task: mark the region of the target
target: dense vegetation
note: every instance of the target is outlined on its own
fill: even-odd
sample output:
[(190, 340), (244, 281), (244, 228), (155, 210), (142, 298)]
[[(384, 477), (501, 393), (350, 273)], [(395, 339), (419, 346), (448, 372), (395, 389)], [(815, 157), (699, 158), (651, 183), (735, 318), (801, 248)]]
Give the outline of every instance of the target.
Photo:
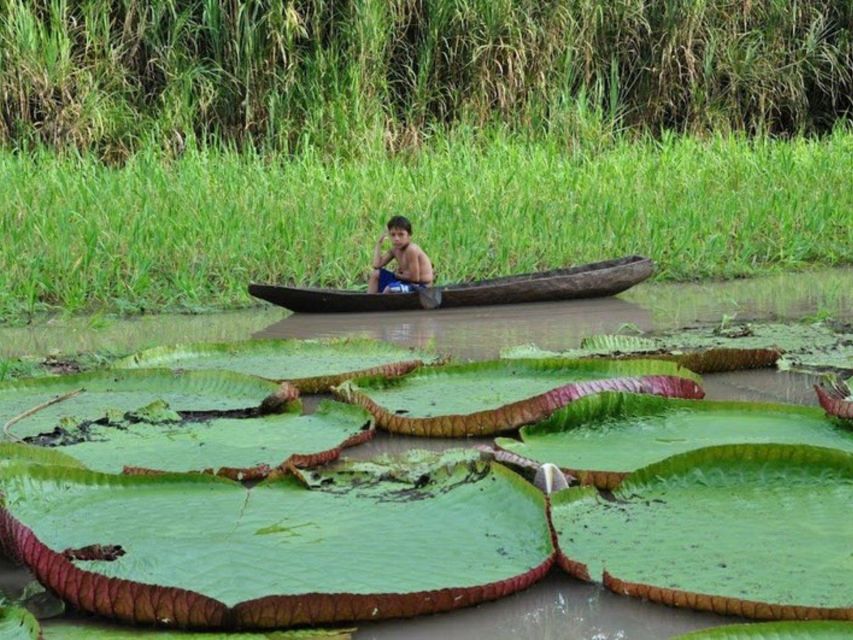
[(415, 237), (434, 258), (440, 283), (639, 253), (656, 259), (661, 279), (690, 279), (853, 262), (853, 134), (840, 129), (824, 140), (775, 142), (722, 137), (702, 142), (680, 137), (616, 144), (606, 151), (566, 154), (558, 143), (532, 143), (493, 136), (485, 147), (459, 134), (409, 159), (385, 156), (330, 163), (308, 153), (285, 162), (234, 152), (190, 151), (174, 162), (150, 153), (137, 154), (121, 168), (110, 168), (90, 158), (61, 158), (50, 152), (21, 156), (0, 153), (0, 235), (5, 240), (0, 256), (0, 313), (7, 315), (34, 312), (50, 306), (77, 311), (104, 305), (133, 312), (179, 306), (229, 306), (249, 303), (245, 288), (249, 280), (344, 286), (365, 283), (373, 244), (389, 215), (402, 212), (413, 217)]
[(180, 149), (188, 138), (295, 153), (312, 147), (339, 156), (359, 153), (366, 148), (416, 148), (437, 129), (462, 123), (476, 127), (500, 122), (527, 136), (572, 140), (589, 135), (589, 112), (598, 113), (609, 127), (648, 131), (802, 133), (825, 131), (853, 110), (853, 3), (834, 0), (684, 0), (659, 2), (567, 0), (299, 0), (287, 2), (202, 0), (0, 0), (0, 142), (18, 149), (36, 143), (90, 150), (109, 160), (123, 160), (143, 142)]
[(247, 304), (245, 284), (250, 279), (351, 287), (364, 281), (373, 241), (390, 213), (412, 214), (418, 238), (434, 256), (442, 282), (640, 253), (658, 260), (660, 278), (689, 279), (853, 262), (853, 133), (853, 3), (827, 0), (785, 1), (684, 0), (660, 2), (565, 0), (300, 0), (286, 3), (210, 0), (0, 0), (0, 234), (0, 316), (7, 319), (47, 309), (85, 310), (97, 307), (129, 311)]

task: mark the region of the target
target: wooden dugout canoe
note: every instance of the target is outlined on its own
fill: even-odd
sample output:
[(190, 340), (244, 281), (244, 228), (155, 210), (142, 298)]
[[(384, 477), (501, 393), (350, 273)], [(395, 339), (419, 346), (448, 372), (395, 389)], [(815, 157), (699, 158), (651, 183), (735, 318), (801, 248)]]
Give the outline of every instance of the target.
[(645, 280), (653, 273), (654, 265), (650, 259), (639, 256), (628, 257), (542, 272), (522, 274), (472, 282), (446, 285), (406, 294), (368, 294), (360, 291), (315, 288), (303, 288), (251, 283), (248, 288), (251, 295), (296, 312), (315, 313), (392, 311), (551, 301), (612, 296)]

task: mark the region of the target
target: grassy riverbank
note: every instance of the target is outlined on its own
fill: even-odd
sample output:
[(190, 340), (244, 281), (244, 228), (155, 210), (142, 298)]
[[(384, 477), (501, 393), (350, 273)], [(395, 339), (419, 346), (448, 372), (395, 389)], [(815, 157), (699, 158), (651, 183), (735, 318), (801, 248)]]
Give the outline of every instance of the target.
[(659, 264), (658, 278), (673, 280), (725, 277), (853, 262), (853, 133), (839, 129), (828, 138), (784, 142), (727, 137), (706, 140), (678, 137), (567, 148), (560, 141), (531, 143), (514, 137), (455, 134), (410, 156), (367, 155), (354, 162), (330, 162), (307, 153), (292, 159), (190, 149), (176, 161), (143, 150), (120, 168), (108, 168), (93, 158), (72, 158), (45, 151), (22, 155), (0, 152), (0, 234), (4, 242), (0, 256), (0, 316), (10, 320), (48, 309), (132, 312), (199, 307), (237, 307), (251, 302), (244, 289), (250, 280), (348, 287), (364, 282), (374, 241), (389, 214), (408, 213), (415, 223), (415, 237), (435, 259), (441, 283), (532, 270), (635, 253), (652, 256)]

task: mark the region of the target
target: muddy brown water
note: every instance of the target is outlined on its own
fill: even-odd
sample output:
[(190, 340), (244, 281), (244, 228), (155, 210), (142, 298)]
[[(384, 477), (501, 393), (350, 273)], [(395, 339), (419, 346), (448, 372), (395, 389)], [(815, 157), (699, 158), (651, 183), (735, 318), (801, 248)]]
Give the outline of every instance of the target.
[[(103, 351), (123, 353), (146, 347), (180, 342), (236, 340), (251, 338), (306, 338), (348, 336), (368, 336), (414, 347), (431, 347), (460, 359), (495, 358), (503, 348), (529, 343), (556, 350), (574, 347), (587, 335), (631, 329), (650, 331), (743, 320), (794, 320), (827, 317), (853, 322), (853, 269), (834, 269), (722, 283), (680, 285), (644, 284), (616, 298), (583, 301), (382, 314), (294, 315), (273, 307), (203, 316), (154, 316), (122, 321), (103, 317), (42, 321), (28, 327), (0, 328), (0, 357)], [(412, 619), (360, 624), (355, 640), (491, 638), (495, 640), (517, 638), (613, 640), (657, 640), (695, 629), (742, 621), (713, 614), (682, 610), (615, 595), (596, 585), (579, 582), (555, 569), (540, 584), (501, 600), (458, 611)], [(812, 387), (816, 377), (797, 373), (762, 370), (703, 376), (706, 398), (816, 404)], [(380, 453), (395, 453), (414, 448), (442, 449), (455, 446), (469, 446), (490, 440), (417, 439), (380, 433), (372, 442), (346, 452), (349, 458), (367, 458)], [(25, 584), (30, 574), (0, 560), (0, 588)], [(309, 411), (317, 399), (306, 399)], [(393, 567), (377, 567), (381, 571), (393, 571)]]

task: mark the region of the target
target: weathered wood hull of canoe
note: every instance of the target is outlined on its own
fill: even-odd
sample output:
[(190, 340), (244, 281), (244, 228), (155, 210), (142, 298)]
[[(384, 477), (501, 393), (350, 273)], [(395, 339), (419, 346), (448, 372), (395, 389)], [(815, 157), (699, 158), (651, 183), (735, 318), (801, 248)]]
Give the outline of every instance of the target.
[[(429, 290), (440, 295), (440, 308), (538, 302), (610, 296), (623, 291), (648, 278), (655, 271), (651, 259), (638, 256), (628, 257), (544, 272), (523, 274), (473, 282), (448, 285)], [(417, 293), (401, 294), (369, 294), (357, 291), (279, 286), (253, 283), (249, 285), (249, 294), (299, 313), (327, 313), (413, 310), (426, 308), (421, 295)]]

